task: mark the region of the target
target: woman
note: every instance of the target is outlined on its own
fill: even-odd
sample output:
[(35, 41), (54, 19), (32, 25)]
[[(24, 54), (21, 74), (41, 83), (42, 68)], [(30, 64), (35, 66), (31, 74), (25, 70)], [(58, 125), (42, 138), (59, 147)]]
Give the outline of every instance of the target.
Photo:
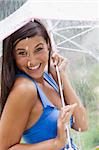
[[(70, 84), (67, 76), (65, 72), (65, 67), (67, 63), (66, 59), (56, 53), (52, 54), (52, 50), (51, 43), (49, 36), (44, 26), (38, 21), (34, 19), (34, 22), (31, 21), (18, 30), (8, 37), (3, 41), (2, 71), (1, 90), (1, 102), (2, 106), (0, 126), (0, 146), (1, 150), (58, 150), (62, 150), (67, 143), (67, 139), (65, 127), (65, 124), (69, 124), (72, 115), (75, 119), (75, 120), (71, 125), (75, 130), (79, 130), (83, 131), (87, 129), (87, 120), (85, 108), (84, 108), (79, 99), (72, 88)], [(58, 65), (62, 82), (64, 83), (63, 88), (64, 97), (66, 105), (63, 109), (62, 107), (58, 86), (57, 77), (55, 69), (55, 65)], [(26, 144), (19, 144), (22, 136), (26, 142)], [(48, 65), (48, 72), (45, 70)]]

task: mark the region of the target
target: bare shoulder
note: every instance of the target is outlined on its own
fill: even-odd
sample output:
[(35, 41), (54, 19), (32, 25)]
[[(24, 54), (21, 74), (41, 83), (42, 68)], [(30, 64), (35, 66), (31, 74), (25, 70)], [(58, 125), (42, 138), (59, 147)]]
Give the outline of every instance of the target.
[(32, 80), (22, 77), (20, 77), (16, 79), (10, 94), (12, 94), (12, 93), (17, 95), (15, 96), (19, 96), (24, 97), (25, 100), (26, 98), (31, 100), (32, 98), (32, 103), (34, 99), (35, 100), (37, 96), (37, 91), (35, 85)]
[(37, 92), (35, 86), (32, 81), (23, 77), (20, 77), (16, 79), (14, 84), (8, 96), (7, 101), (5, 106), (5, 110), (10, 110), (15, 109), (12, 111), (16, 112), (18, 108), (19, 109), (23, 111), (20, 113), (24, 114), (23, 113), (26, 109), (28, 113), (29, 112), (33, 109), (32, 108), (35, 104), (37, 97)]
[(26, 109), (27, 111), (31, 111), (32, 108), (36, 101), (37, 97), (37, 92), (35, 86), (31, 80), (23, 78), (24, 77), (21, 77), (17, 78), (8, 97), (7, 100), (5, 109), (8, 105), (9, 108), (11, 108), (11, 105), (14, 109), (14, 107), (18, 108), (17, 107), (21, 109), (21, 110)]
[(14, 86), (14, 88), (17, 87), (19, 88), (20, 87), (23, 89), (31, 89), (35, 91), (36, 91), (35, 85), (33, 81), (27, 78), (23, 77), (20, 77), (16, 78), (13, 88)]
[[(32, 82), (27, 79), (23, 78), (18, 78), (15, 82), (13, 87), (8, 97), (2, 114), (0, 122), (0, 133), (1, 137), (0, 142), (1, 149), (8, 149), (12, 146), (20, 142), (21, 137), (24, 131), (26, 126), (27, 126), (28, 120), (32, 109), (35, 104), (37, 96), (37, 94), (35, 86)], [(14, 135), (16, 136), (13, 136)], [(3, 138), (4, 137), (6, 138)]]

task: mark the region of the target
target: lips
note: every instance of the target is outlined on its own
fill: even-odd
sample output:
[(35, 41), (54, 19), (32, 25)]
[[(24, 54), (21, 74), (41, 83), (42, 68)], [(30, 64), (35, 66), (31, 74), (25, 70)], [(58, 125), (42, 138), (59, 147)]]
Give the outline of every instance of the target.
[(27, 68), (30, 70), (36, 71), (36, 70), (40, 68), (41, 64), (39, 64), (37, 65), (33, 67), (33, 66)]

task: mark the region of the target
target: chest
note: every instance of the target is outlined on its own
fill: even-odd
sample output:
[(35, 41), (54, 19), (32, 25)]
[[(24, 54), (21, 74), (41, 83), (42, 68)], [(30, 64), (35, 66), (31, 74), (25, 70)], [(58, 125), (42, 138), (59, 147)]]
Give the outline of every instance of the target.
[(45, 95), (50, 102), (59, 109), (60, 109), (62, 104), (61, 103), (61, 99), (59, 93), (50, 85), (49, 85), (46, 81), (45, 86), (43, 86), (39, 85)]
[(59, 109), (61, 108), (61, 99), (58, 93), (52, 89), (45, 89), (44, 93), (45, 91), (45, 94), (50, 102)]
[[(55, 91), (55, 89), (46, 83), (46, 85), (44, 86), (39, 85), (39, 86), (49, 101), (55, 106), (59, 109), (61, 108), (61, 100), (58, 92)], [(28, 122), (27, 126), (27, 130), (29, 128), (34, 124), (35, 124), (40, 117), (43, 112), (43, 106), (40, 98), (38, 94), (37, 97), (36, 102), (32, 109)]]

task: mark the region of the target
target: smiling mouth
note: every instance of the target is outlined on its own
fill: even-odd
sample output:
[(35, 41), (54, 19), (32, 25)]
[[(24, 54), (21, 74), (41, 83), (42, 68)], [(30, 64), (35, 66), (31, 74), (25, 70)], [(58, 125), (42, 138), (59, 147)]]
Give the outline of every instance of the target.
[(33, 67), (34, 66), (30, 67), (26, 67), (30, 70), (31, 70), (35, 71), (39, 69), (41, 65), (41, 63), (37, 65)]

